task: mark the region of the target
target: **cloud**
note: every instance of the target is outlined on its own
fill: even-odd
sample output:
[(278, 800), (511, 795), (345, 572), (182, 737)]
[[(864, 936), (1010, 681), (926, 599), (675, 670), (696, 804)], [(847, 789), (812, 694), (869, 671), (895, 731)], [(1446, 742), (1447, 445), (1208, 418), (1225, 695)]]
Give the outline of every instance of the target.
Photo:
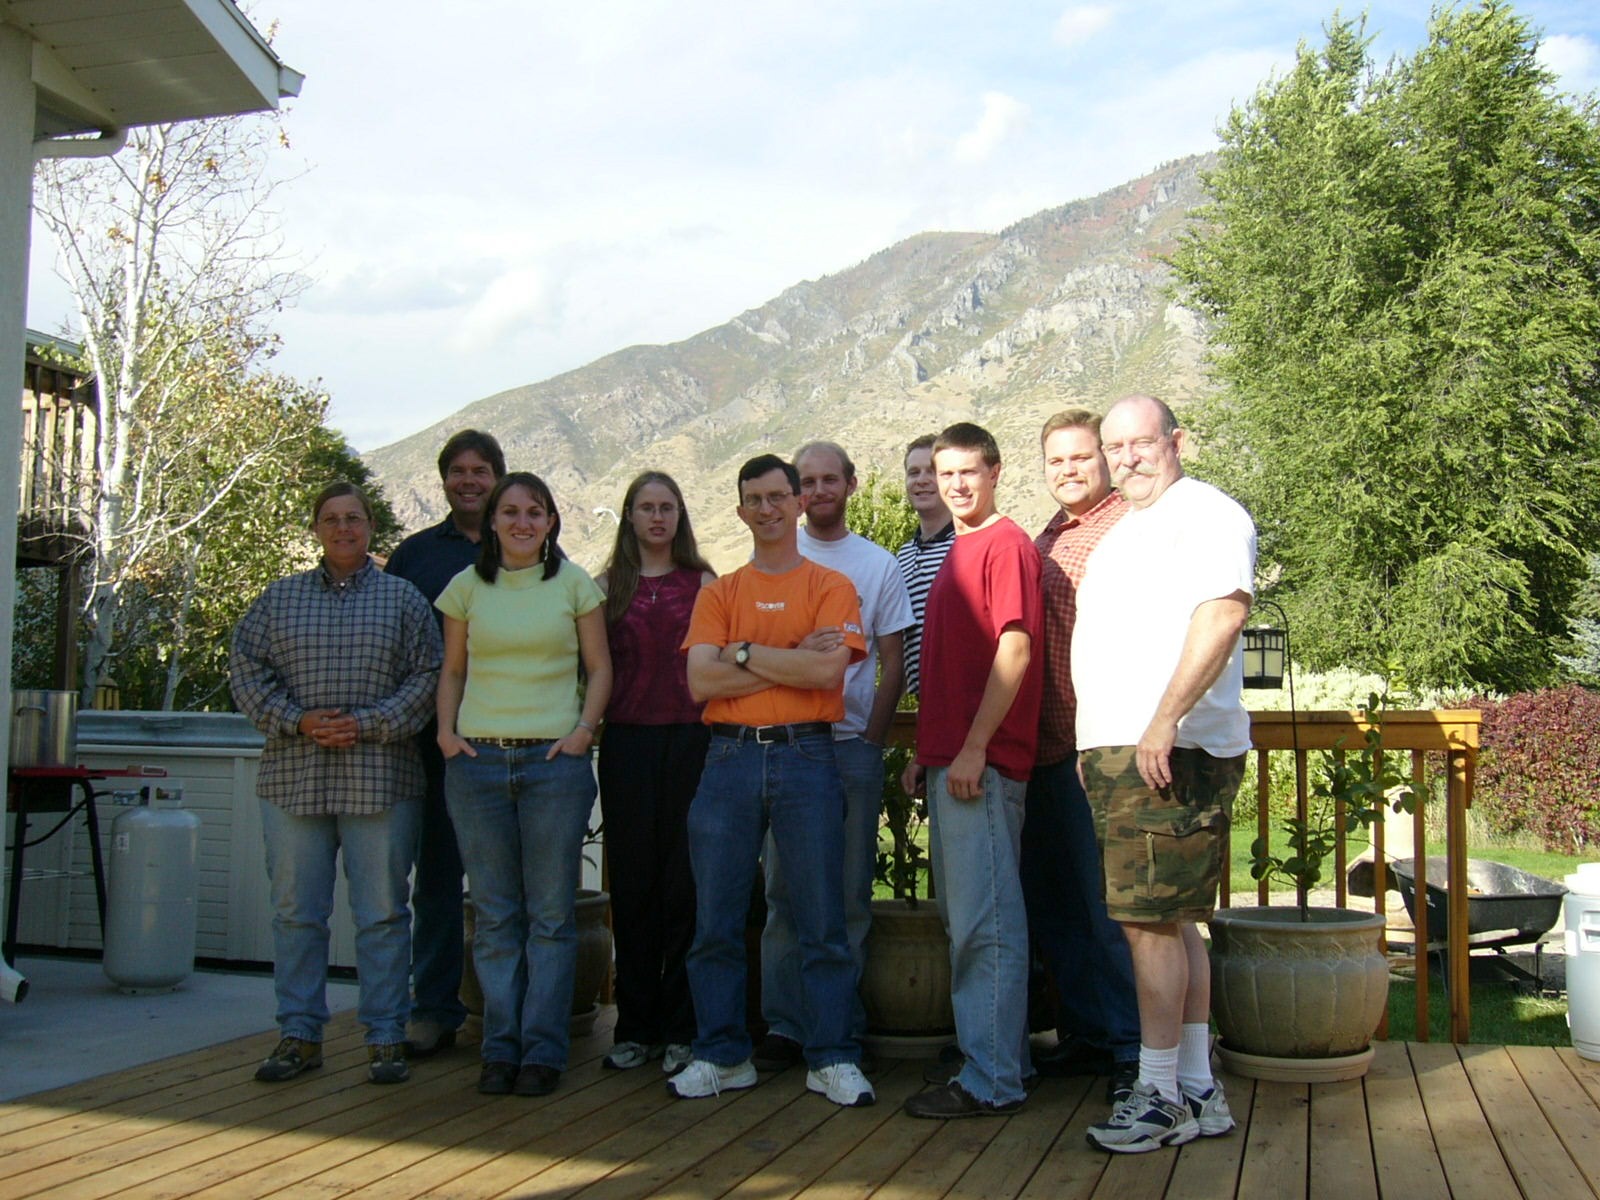
[(1114, 18), (1113, 10), (1108, 5), (1077, 5), (1067, 8), (1056, 22), (1053, 33), (1054, 41), (1063, 46), (1077, 46), (1089, 40), (1109, 26)]
[(1540, 65), (1560, 77), (1562, 90), (1572, 92), (1586, 92), (1594, 86), (1600, 73), (1600, 44), (1582, 35), (1555, 34), (1546, 38), (1540, 44), (1537, 55)]
[(525, 330), (546, 328), (559, 321), (555, 293), (545, 271), (535, 264), (508, 268), (489, 283), (480, 296), (466, 309), (449, 339), (450, 349), (465, 354), (490, 352), (505, 339)]
[(959, 137), (955, 144), (952, 157), (958, 163), (965, 165), (978, 165), (988, 160), (1000, 145), (1025, 125), (1030, 113), (1029, 105), (1004, 93), (992, 91), (983, 94), (983, 112), (974, 128)]

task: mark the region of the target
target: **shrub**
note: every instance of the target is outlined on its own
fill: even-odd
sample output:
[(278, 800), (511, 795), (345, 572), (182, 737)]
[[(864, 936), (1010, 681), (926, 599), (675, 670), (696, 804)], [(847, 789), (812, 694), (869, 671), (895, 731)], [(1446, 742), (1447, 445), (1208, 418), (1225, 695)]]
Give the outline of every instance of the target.
[(1513, 695), (1499, 702), (1475, 701), (1483, 716), (1476, 792), (1480, 809), (1496, 833), (1529, 832), (1539, 837), (1550, 852), (1574, 853), (1600, 841), (1600, 711), (1600, 693), (1572, 684), (1560, 688)]

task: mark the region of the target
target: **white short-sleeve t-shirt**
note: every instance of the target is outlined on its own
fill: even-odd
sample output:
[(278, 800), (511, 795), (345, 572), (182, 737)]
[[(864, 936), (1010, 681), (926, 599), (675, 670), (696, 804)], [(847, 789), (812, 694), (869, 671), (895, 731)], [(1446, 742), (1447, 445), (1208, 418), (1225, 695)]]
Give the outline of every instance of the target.
[[(1176, 480), (1150, 507), (1133, 510), (1108, 532), (1087, 561), (1072, 642), (1072, 678), (1077, 700), (1076, 736), (1078, 749), (1136, 744), (1145, 731), (1178, 664), (1192, 614), (1200, 604), (1241, 591), (1253, 594), (1256, 544), (1255, 525), (1242, 506), (1211, 485), (1186, 477)], [(1176, 744), (1225, 758), (1243, 753), (1250, 748), (1249, 717), (1242, 705), (1242, 654), (1237, 644), (1220, 676), (1178, 725)]]
[(847, 668), (844, 687), (845, 719), (834, 726), (835, 738), (858, 737), (864, 732), (877, 692), (877, 637), (904, 631), (914, 623), (909, 596), (895, 557), (868, 539), (851, 532), (841, 539), (826, 541), (814, 538), (804, 525), (799, 529), (798, 548), (805, 558), (845, 574), (855, 586), (867, 648), (867, 657)]

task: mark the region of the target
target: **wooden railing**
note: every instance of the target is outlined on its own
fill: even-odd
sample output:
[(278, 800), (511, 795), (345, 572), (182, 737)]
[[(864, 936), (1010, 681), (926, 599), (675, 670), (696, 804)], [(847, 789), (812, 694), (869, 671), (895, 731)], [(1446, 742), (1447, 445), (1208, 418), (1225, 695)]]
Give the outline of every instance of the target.
[(81, 550), (88, 524), (87, 515), (94, 498), (97, 409), (93, 387), (72, 370), (41, 360), (30, 353), (26, 361), (22, 401), (22, 422), (19, 509), (19, 556), (37, 562), (60, 562)]
[[(1445, 936), (1450, 1041), (1467, 1042), (1470, 1032), (1469, 957), (1467, 887), (1467, 810), (1471, 807), (1481, 714), (1473, 710), (1387, 711), (1381, 720), (1384, 753), (1410, 753), (1410, 778), (1418, 799), (1412, 815), (1416, 893), (1414, 920), (1415, 929), (1416, 1027), (1418, 1041), (1428, 1041), (1429, 947), (1439, 945), (1428, 921), (1425, 801), (1431, 793), (1427, 755), (1442, 755), (1446, 816), (1448, 927)], [(1360, 751), (1369, 726), (1358, 712), (1305, 712), (1251, 712), (1256, 762), (1258, 836), (1283, 840), (1282, 832), (1271, 829), (1269, 755), (1287, 751), (1295, 756), (1297, 816), (1306, 818), (1308, 805), (1308, 754), (1313, 751)], [(1374, 912), (1384, 914), (1389, 890), (1384, 821), (1372, 825)], [(1339, 835), (1333, 873), (1336, 905), (1350, 908), (1343, 806), (1334, 813)], [(1221, 904), (1229, 904), (1229, 873), (1226, 864), (1222, 874)], [(1259, 904), (1268, 904), (1268, 884), (1263, 880), (1257, 888)]]

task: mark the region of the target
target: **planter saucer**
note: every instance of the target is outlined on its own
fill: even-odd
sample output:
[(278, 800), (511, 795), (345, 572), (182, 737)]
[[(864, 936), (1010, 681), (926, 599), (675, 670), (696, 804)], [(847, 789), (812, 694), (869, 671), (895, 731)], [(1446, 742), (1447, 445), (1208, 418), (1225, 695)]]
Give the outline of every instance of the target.
[(1232, 1050), (1219, 1040), (1214, 1049), (1223, 1068), (1232, 1074), (1260, 1080), (1293, 1083), (1327, 1083), (1360, 1078), (1366, 1074), (1375, 1054), (1371, 1046), (1355, 1054), (1324, 1058), (1301, 1058), (1258, 1055)]

